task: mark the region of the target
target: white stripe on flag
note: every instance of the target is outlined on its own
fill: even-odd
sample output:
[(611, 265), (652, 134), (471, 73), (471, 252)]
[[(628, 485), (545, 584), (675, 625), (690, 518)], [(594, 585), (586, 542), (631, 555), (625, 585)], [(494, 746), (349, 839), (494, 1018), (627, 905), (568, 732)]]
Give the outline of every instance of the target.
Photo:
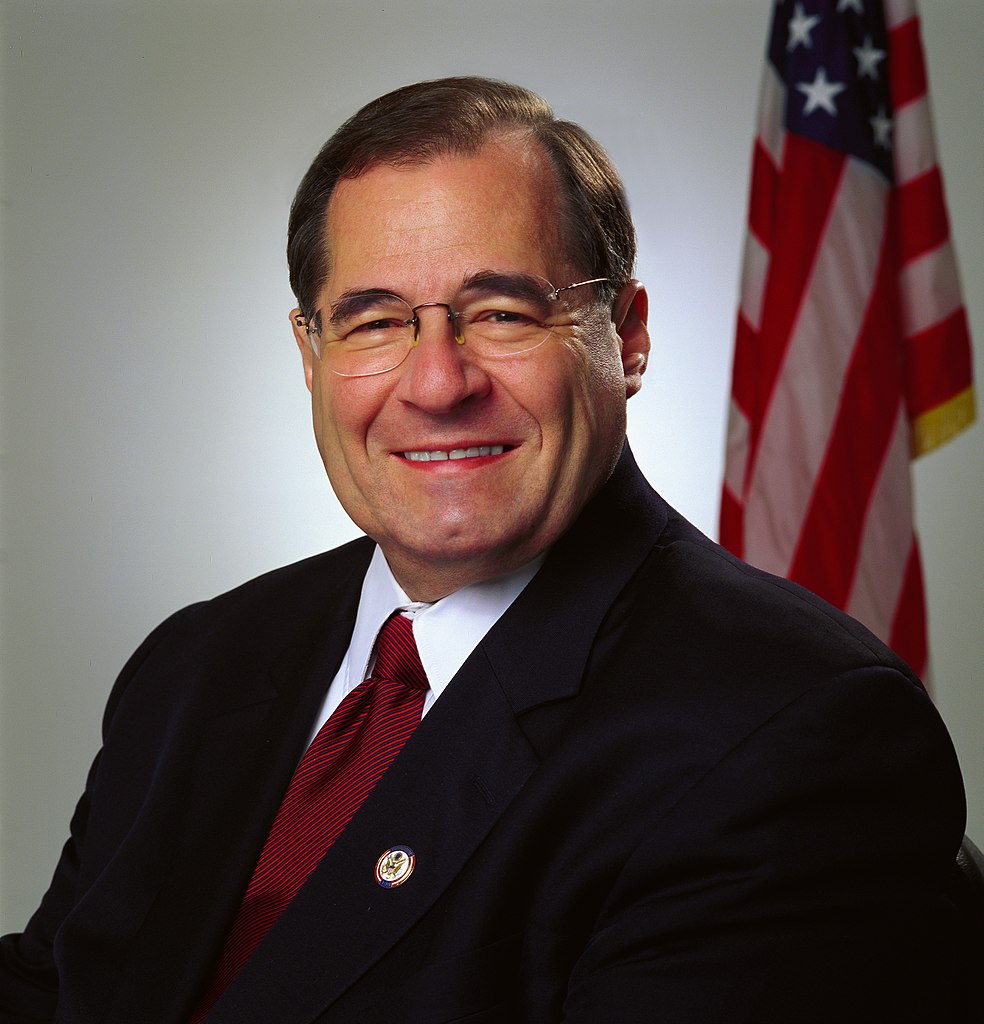
[(943, 244), (917, 258), (901, 269), (899, 276), (899, 285), (903, 335), (907, 338), (939, 323), (958, 309), (962, 304), (962, 300), (954, 250), (948, 238)]
[(724, 485), (730, 490), (735, 500), (740, 502), (742, 497), (749, 449), (749, 422), (732, 397), (729, 406), (727, 433)]
[(928, 98), (925, 94), (918, 99), (906, 105), (895, 112), (893, 132), (894, 140), (894, 165), (897, 184), (903, 185), (931, 171), (937, 164), (935, 152), (932, 120)]
[(915, 0), (884, 0), (884, 8), (886, 27), (890, 31), (907, 21), (916, 16)]
[(764, 69), (758, 109), (758, 135), (762, 144), (771, 157), (777, 169), (782, 165), (783, 144), (784, 140), (783, 117), (785, 98), (785, 86), (771, 63), (767, 61)]
[(750, 229), (746, 231), (745, 248), (742, 266), (741, 295), (741, 311), (750, 325), (757, 333), (761, 324), (762, 305), (769, 266), (770, 254)]
[(902, 589), (913, 533), (909, 463), (909, 429), (904, 403), (900, 401), (890, 444), (869, 501), (859, 551), (854, 581), (845, 607), (848, 613), (862, 622), (884, 641), (888, 641), (895, 612)]

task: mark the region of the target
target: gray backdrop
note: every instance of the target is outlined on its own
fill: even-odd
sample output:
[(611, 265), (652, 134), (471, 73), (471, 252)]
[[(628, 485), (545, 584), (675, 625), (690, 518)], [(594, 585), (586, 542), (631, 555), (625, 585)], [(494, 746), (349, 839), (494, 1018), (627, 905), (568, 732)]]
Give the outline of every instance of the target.
[[(292, 304), (282, 252), (287, 209), (296, 183), (324, 138), (363, 101), (408, 81), (454, 73), (490, 74), (530, 85), (601, 139), (625, 174), (641, 239), (640, 276), (650, 285), (655, 356), (642, 393), (630, 405), (630, 437), (643, 468), (666, 498), (715, 536), (732, 340), (755, 105), (771, 0), (344, 0), (241, 0), (0, 0), (0, 241), (2, 245), (2, 576), (0, 748), (0, 929), (17, 928), (43, 892), (97, 740), (102, 705), (117, 670), (142, 637), (170, 610), (353, 536), (325, 481), (310, 431), (308, 400), (286, 315)], [(984, 459), (979, 425), (916, 466), (916, 491), (927, 575), (935, 690), (969, 778), (973, 834), (984, 842), (983, 689), (980, 678), (984, 499)], [(980, 199), (984, 151), (979, 64), (984, 8), (977, 0), (922, 0), (938, 137), (968, 307), (984, 365), (984, 213)]]

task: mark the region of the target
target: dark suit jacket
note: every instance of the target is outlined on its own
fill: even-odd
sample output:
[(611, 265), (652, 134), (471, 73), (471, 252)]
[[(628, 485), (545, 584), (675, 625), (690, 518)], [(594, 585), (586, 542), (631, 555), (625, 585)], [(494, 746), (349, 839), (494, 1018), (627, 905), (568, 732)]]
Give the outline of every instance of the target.
[[(209, 1016), (214, 1024), (372, 1024), (376, 1022), (718, 1022), (947, 1021), (949, 905), (941, 894), (963, 830), (963, 795), (952, 748), (938, 716), (911, 672), (863, 628), (800, 589), (748, 567), (713, 545), (651, 492), (626, 451), (614, 476), (552, 551), (538, 576), (478, 646), (362, 808)], [(152, 634), (127, 664), (108, 704), (104, 740), (50, 891), (25, 933), (4, 940), (0, 1021), (183, 1022), (206, 981), (326, 688), (347, 646), (372, 543), (362, 540), (265, 576), (174, 616)], [(383, 889), (373, 879), (378, 855), (396, 843), (416, 851), (416, 871), (400, 888)]]

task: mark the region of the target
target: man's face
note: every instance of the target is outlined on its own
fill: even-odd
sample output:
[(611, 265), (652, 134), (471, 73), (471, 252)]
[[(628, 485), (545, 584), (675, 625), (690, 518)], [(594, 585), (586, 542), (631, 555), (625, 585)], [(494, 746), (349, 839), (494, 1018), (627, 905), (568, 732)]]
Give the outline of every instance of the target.
[[(377, 376), (341, 377), (313, 355), (304, 332), (294, 327), (312, 397), (315, 434), (332, 486), (350, 517), (381, 546), (395, 575), (412, 598), (432, 601), (463, 585), (510, 571), (535, 557), (561, 535), (612, 470), (625, 434), (625, 395), (637, 388), (642, 365), (634, 354), (624, 370), (620, 341), (609, 310), (590, 307), (591, 288), (576, 290), (589, 308), (537, 349), (510, 358), (480, 359), (458, 343), (442, 307), (420, 309), (420, 341), (399, 367)], [(381, 166), (338, 184), (327, 212), (331, 269), (319, 295), (319, 308), (326, 311), (344, 291), (369, 289), (397, 294), (411, 303), (450, 302), (468, 276), (481, 271), (534, 274), (560, 287), (580, 279), (558, 246), (558, 211), (552, 169), (540, 150), (514, 140), (490, 144), (474, 156), (445, 156), (426, 164), (399, 168)], [(436, 461), (408, 458), (408, 453), (449, 451), (500, 447), (502, 453)], [(645, 299), (637, 285), (629, 297), (630, 319), (644, 334)], [(631, 348), (641, 350), (634, 332)]]

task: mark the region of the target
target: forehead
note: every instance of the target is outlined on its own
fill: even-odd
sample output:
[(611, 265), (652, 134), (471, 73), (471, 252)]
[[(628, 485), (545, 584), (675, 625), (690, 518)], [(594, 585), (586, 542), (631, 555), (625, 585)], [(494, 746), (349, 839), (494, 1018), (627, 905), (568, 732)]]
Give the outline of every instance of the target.
[(560, 248), (556, 176), (548, 157), (538, 146), (516, 138), (491, 142), (473, 155), (446, 154), (426, 163), (396, 167), (381, 164), (355, 178), (340, 181), (327, 210), (327, 236), (331, 267), (321, 295), (330, 297), (350, 288), (385, 287), (409, 296), (440, 294), (466, 276), (480, 270), (519, 271), (534, 273), (551, 281), (567, 267)]

